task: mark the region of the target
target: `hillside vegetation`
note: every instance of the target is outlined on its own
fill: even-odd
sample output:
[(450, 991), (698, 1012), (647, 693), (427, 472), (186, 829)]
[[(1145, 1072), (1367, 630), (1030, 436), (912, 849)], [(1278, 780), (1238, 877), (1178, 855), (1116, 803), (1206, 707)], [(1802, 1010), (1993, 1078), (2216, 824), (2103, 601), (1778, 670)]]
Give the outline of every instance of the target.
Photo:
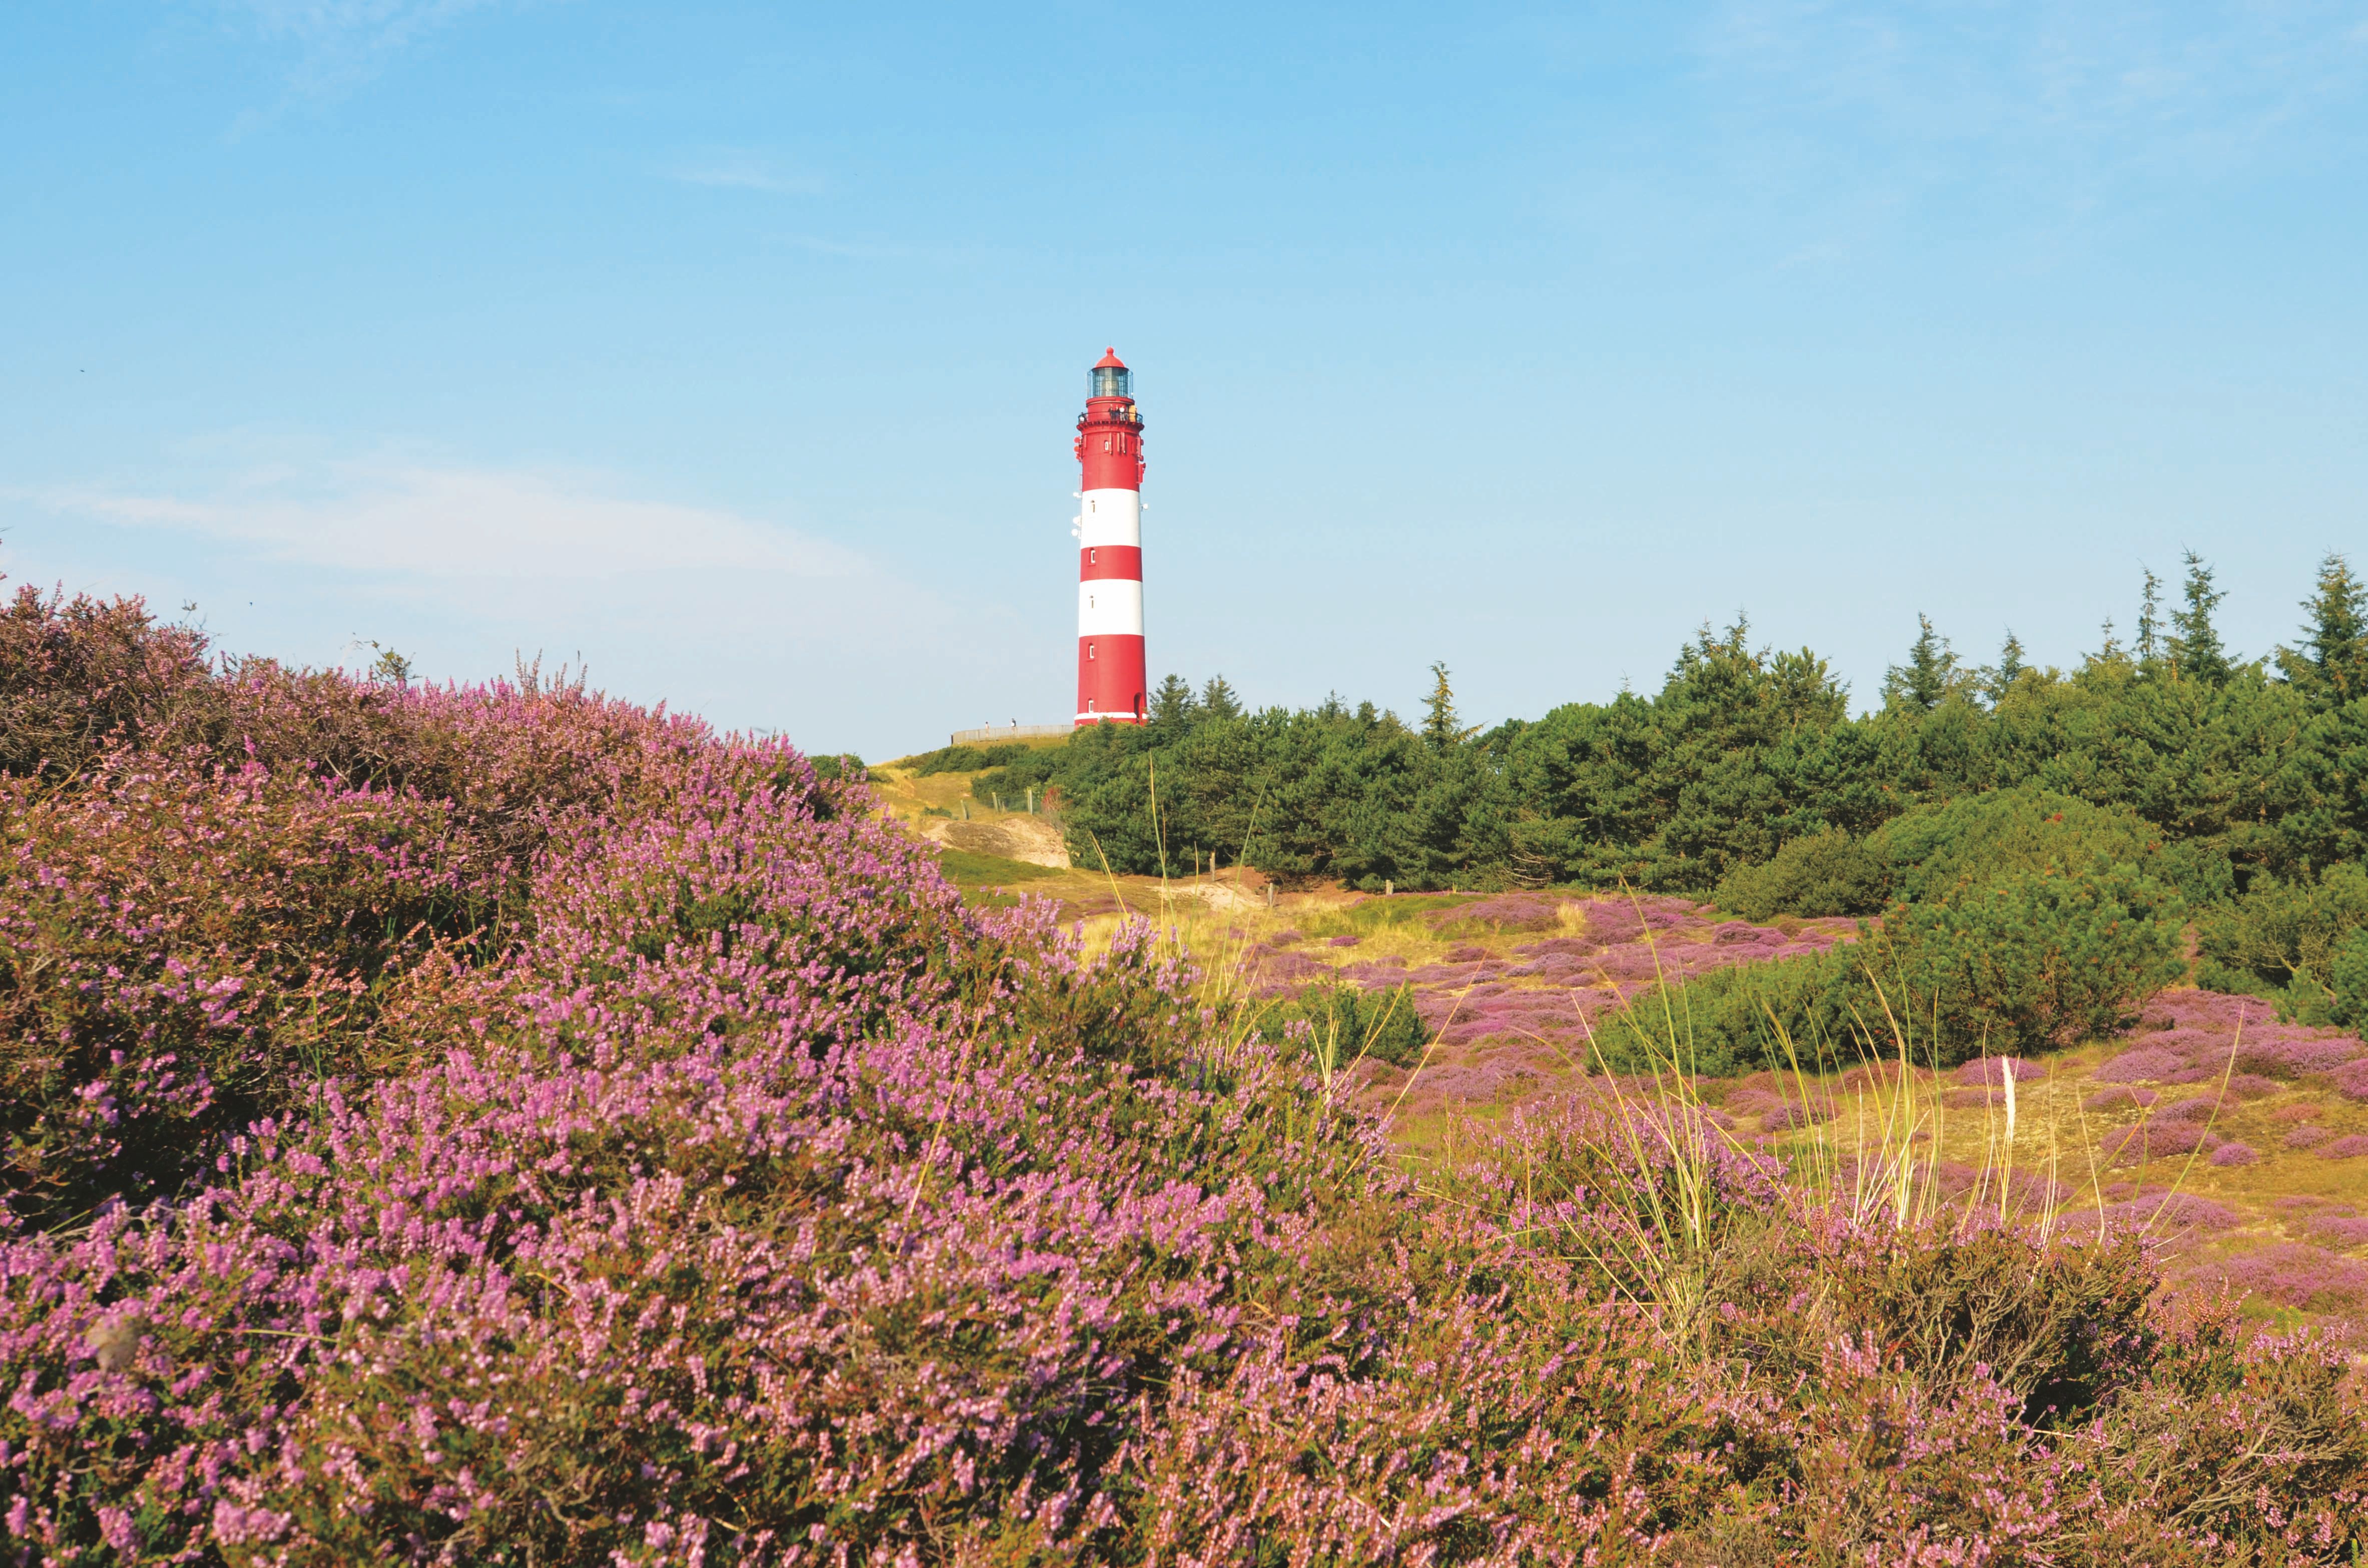
[(2308, 597), (2296, 645), (2246, 662), (2225, 648), (2214, 620), (2221, 597), (2206, 566), (2192, 560), (2177, 606), (2149, 575), (2129, 643), (2112, 636), (2070, 672), (2030, 666), (2011, 637), (1992, 666), (1966, 668), (1927, 623), (1871, 712), (1852, 718), (1847, 691), (1815, 653), (1755, 649), (1742, 622), (1684, 646), (1658, 693), (1569, 705), (1478, 733), (1461, 724), (1444, 669), (1418, 724), (1366, 705), (1246, 712), (1220, 680), (1198, 692), (1170, 676), (1141, 730), (1108, 724), (976, 777), (982, 800), (1030, 784), (1053, 787), (1076, 863), (1150, 875), (1199, 861), (1244, 862), (1292, 886), (1328, 883), (1367, 892), (1577, 886), (1700, 896), (1745, 915), (1877, 915), (1896, 905), (2050, 902), (2032, 878), (2089, 879), (2098, 899), (2197, 924), (2209, 983), (2273, 995), (2294, 1015), (2337, 1023), (2368, 1014), (2368, 594), (2343, 559), (2329, 558)]
[[(2343, 1350), (2323, 1337), (2252, 1335), (2225, 1303), (2159, 1296), (2154, 1244), (2134, 1226), (2053, 1227), (1982, 1189), (1963, 1200), (1713, 1137), (1720, 1111), (1616, 1078), (1463, 1135), (1440, 1159), (1402, 1163), (1341, 1078), (1267, 1040), (1240, 995), (1137, 921), (1087, 952), (1042, 906), (973, 907), (847, 768), (540, 678), (437, 689), (209, 658), (201, 639), (117, 604), (18, 596), (2, 625), (0, 1054), (7, 1119), (0, 1302), (0, 1556), (28, 1563), (1672, 1562), (2340, 1563), (2368, 1549), (2368, 1411)], [(1304, 998), (1296, 1041), (1342, 1013)]]

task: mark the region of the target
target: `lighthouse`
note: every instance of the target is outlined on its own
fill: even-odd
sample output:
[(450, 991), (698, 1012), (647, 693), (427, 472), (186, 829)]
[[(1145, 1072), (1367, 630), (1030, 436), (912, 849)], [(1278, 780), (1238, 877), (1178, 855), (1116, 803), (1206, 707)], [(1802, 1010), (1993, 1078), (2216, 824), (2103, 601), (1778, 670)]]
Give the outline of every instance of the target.
[(1083, 469), (1076, 530), (1079, 544), (1079, 567), (1076, 727), (1102, 722), (1142, 723), (1145, 716), (1146, 687), (1144, 640), (1141, 532), (1142, 420), (1131, 394), (1131, 372), (1111, 348), (1089, 371), (1087, 403), (1078, 421), (1075, 450)]

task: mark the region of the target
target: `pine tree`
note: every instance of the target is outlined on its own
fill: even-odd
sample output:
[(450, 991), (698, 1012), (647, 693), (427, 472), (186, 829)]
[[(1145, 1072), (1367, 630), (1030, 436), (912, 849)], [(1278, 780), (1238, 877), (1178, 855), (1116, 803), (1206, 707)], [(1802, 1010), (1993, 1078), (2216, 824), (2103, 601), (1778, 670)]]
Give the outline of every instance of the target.
[(1238, 719), (1244, 711), (1242, 705), (1222, 674), (1212, 676), (1204, 686), (1199, 699), (1199, 705), (1201, 716), (1207, 719)]
[(2144, 573), (2144, 583), (2134, 652), (2141, 668), (2151, 671), (2157, 665), (2163, 651), (2162, 644), (2159, 589), (2161, 581), (2147, 568)]
[(2184, 608), (2171, 614), (2173, 634), (2168, 641), (2176, 676), (2211, 686), (2224, 685), (2234, 672), (2233, 663), (2222, 642), (2213, 620), (2214, 612), (2226, 595), (2214, 585), (2214, 574), (2195, 551), (2188, 551), (2183, 558), (2188, 570), (2184, 591)]
[(1152, 728), (1173, 737), (1186, 732), (1199, 720), (1199, 708), (1190, 686), (1180, 676), (1172, 673), (1164, 678), (1150, 699), (1149, 712)]
[(1957, 660), (1945, 639), (1938, 636), (1928, 616), (1918, 613), (1919, 635), (1910, 648), (1907, 663), (1889, 667), (1882, 692), (1888, 707), (1913, 712), (1930, 711), (1940, 704), (1959, 681)]
[(1422, 733), (1425, 740), (1434, 750), (1442, 752), (1452, 749), (1467, 737), (1460, 725), (1448, 669), (1442, 662), (1429, 666), (1435, 677), (1434, 689), (1426, 701), (1427, 714)]
[(2280, 649), (2277, 660), (2289, 679), (2307, 691), (2315, 704), (2336, 706), (2368, 694), (2368, 584), (2363, 584), (2340, 553), (2330, 553), (2320, 563), (2316, 594), (2303, 604), (2309, 615), (2301, 650)]
[(1981, 684), (1993, 704), (1999, 700), (2030, 668), (2024, 657), (2024, 649), (2009, 627), (2007, 632), (1997, 665), (1983, 671)]

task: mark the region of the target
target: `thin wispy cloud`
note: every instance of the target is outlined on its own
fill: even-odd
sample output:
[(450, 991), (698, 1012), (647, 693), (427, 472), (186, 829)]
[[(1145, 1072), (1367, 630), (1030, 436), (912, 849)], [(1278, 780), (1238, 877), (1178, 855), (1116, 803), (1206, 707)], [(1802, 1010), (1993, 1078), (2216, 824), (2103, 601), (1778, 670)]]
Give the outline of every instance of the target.
[(681, 572), (758, 573), (812, 580), (849, 580), (872, 574), (866, 559), (829, 541), (720, 511), (617, 495), (565, 475), (348, 460), (320, 464), (278, 463), (248, 471), (190, 493), (84, 484), (19, 488), (2, 494), (46, 511), (131, 528), (176, 529), (245, 548), (268, 560), (356, 572), (444, 579), (609, 579)]
[[(0, 533), (11, 545), (73, 540), (70, 551), (140, 568), (114, 574), (106, 590), (148, 593), (159, 605), (194, 599), (231, 650), (320, 662), (349, 661), (371, 638), (401, 650), (427, 674), (467, 679), (505, 669), (513, 650), (587, 659), (603, 687), (648, 700), (668, 699), (728, 723), (784, 724), (803, 740), (894, 747), (905, 744), (912, 716), (876, 705), (880, 689), (848, 680), (848, 670), (983, 714), (1005, 699), (1034, 631), (1004, 605), (948, 596), (859, 551), (770, 519), (640, 495), (604, 474), (453, 463), (407, 451), (344, 456), (296, 438), (233, 433), (182, 444), (160, 481), (0, 486)], [(273, 641), (256, 642), (256, 599), (270, 608)]]
[(2304, 130), (2320, 109), (2354, 100), (2368, 85), (2368, 51), (2355, 5), (2327, 4), (2151, 8), (2044, 5), (1898, 6), (1792, 0), (1737, 0), (1720, 8), (1696, 39), (1702, 67), (1726, 104), (1756, 123), (1810, 129), (1822, 119), (1911, 144), (1978, 143), (1987, 155), (2018, 151), (2174, 173), (2211, 172), (2282, 134)]
[[(259, 44), (283, 51), (288, 57), (287, 82), (292, 92), (305, 97), (333, 97), (371, 78), (405, 51), (472, 15), (515, 8), (538, 0), (217, 0), (215, 8), (233, 28), (250, 34)], [(270, 118), (268, 110), (246, 115), (245, 126)]]
[(682, 160), (665, 170), (667, 177), (683, 184), (726, 189), (741, 189), (784, 195), (819, 195), (825, 187), (820, 177), (780, 167), (775, 161), (758, 153), (738, 150), (717, 150)]

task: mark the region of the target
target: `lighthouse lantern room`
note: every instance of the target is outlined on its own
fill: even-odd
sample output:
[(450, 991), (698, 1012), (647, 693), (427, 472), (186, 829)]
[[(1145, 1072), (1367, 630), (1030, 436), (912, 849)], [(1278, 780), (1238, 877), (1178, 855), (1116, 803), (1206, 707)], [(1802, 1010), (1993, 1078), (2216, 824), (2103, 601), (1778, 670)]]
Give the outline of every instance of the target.
[(1131, 372), (1111, 348), (1089, 371), (1087, 408), (1078, 420), (1075, 451), (1083, 471), (1076, 532), (1079, 544), (1077, 727), (1101, 722), (1141, 723), (1145, 714), (1140, 486), (1144, 466), (1142, 452), (1143, 420), (1131, 394)]

